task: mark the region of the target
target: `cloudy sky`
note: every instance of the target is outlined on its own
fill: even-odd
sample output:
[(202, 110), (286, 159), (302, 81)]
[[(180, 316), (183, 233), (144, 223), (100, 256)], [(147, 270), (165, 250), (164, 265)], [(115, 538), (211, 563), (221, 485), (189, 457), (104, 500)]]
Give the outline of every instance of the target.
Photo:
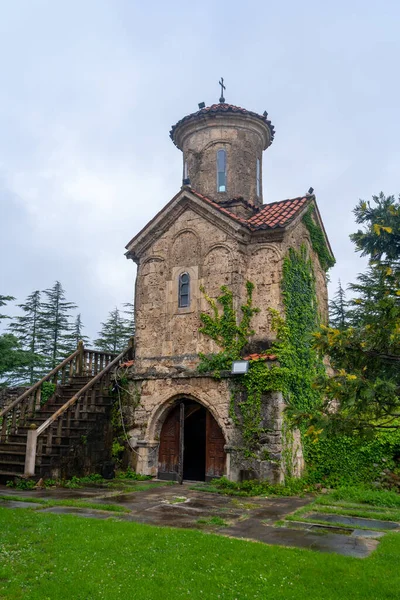
[(347, 235), (355, 229), (352, 210), (359, 198), (367, 199), (382, 190), (387, 194), (399, 194), (400, 136), (399, 114), (400, 4), (397, 0), (338, 0), (329, 4), (314, 0), (271, 2), (259, 0), (216, 2), (113, 0), (0, 0), (0, 218), (1, 294), (12, 294), (22, 301), (32, 290), (48, 288), (58, 278), (66, 290), (68, 299), (79, 305), (88, 335), (94, 336), (109, 310), (133, 299), (135, 266), (124, 257), (124, 246), (181, 187), (181, 156), (168, 137), (169, 127), (204, 101), (207, 105), (219, 100), (218, 78), (225, 77), (227, 102), (260, 112), (267, 110), (276, 130), (275, 142), (264, 154), (264, 202), (270, 202), (300, 195), (313, 186), (338, 265), (331, 272), (333, 290), (339, 277), (346, 285), (365, 265), (355, 253)]

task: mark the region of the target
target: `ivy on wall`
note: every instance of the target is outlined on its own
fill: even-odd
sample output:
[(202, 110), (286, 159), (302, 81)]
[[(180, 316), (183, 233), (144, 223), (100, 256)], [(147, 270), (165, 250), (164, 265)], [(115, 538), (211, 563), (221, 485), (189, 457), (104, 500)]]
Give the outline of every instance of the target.
[[(246, 285), (246, 302), (240, 308), (242, 315), (238, 324), (234, 303), (233, 292), (226, 286), (221, 287), (221, 295), (215, 300), (206, 294), (204, 287), (200, 288), (209, 304), (212, 314), (201, 313), (200, 318), (203, 324), (199, 331), (213, 340), (221, 348), (221, 352), (207, 355), (200, 354), (200, 364), (198, 368), (200, 372), (214, 372), (214, 376), (218, 376), (221, 370), (230, 369), (233, 360), (239, 359), (242, 351), (249, 338), (254, 332), (251, 328), (251, 317), (260, 310), (252, 306), (252, 295), (255, 285), (248, 281)], [(222, 306), (222, 313), (219, 312), (218, 304)]]
[[(291, 248), (284, 261), (282, 287), (286, 318), (282, 318), (277, 310), (269, 309), (272, 330), (276, 332), (277, 340), (269, 352), (277, 356), (277, 362), (272, 364), (262, 358), (250, 361), (248, 374), (236, 378), (231, 401), (231, 416), (236, 424), (241, 430), (245, 454), (255, 457), (267, 433), (261, 410), (262, 396), (268, 393), (281, 391), (287, 402), (295, 408), (305, 410), (314, 405), (320, 397), (317, 391), (312, 388), (313, 379), (319, 369), (324, 367), (311, 347), (311, 335), (318, 323), (315, 284), (311, 260), (307, 256), (306, 248), (302, 246), (298, 252)], [(213, 371), (215, 376), (220, 376), (220, 371), (231, 367), (232, 360), (238, 359), (242, 350), (254, 332), (251, 328), (251, 317), (260, 309), (252, 307), (252, 292), (255, 286), (250, 282), (246, 282), (247, 296), (246, 303), (241, 307), (242, 317), (239, 325), (233, 305), (233, 294), (225, 285), (221, 289), (222, 294), (214, 301), (203, 292), (212, 310), (212, 314), (200, 314), (203, 325), (200, 331), (215, 341), (222, 350), (218, 353), (206, 356), (201, 354), (199, 368), (200, 372)], [(222, 308), (222, 314), (218, 309), (218, 303)]]
[[(324, 371), (324, 365), (312, 346), (312, 334), (319, 326), (314, 274), (311, 260), (307, 255), (306, 247), (302, 246), (298, 251), (290, 249), (283, 263), (282, 291), (285, 314), (285, 319), (275, 310), (270, 308), (271, 329), (276, 332), (277, 340), (268, 353), (277, 355), (277, 361), (271, 362), (261, 358), (250, 361), (248, 374), (234, 378), (232, 390), (230, 415), (242, 434), (243, 448), (236, 449), (247, 459), (268, 460), (262, 448), (267, 433), (262, 416), (262, 396), (271, 392), (282, 392), (288, 406), (283, 431), (286, 443), (282, 458), (286, 473), (290, 475), (290, 464), (293, 459), (290, 424), (290, 415), (308, 411), (321, 400), (320, 394), (313, 386), (314, 379)], [(327, 438), (312, 435), (313, 431), (306, 431), (300, 424), (308, 479), (313, 483), (322, 482), (328, 485), (334, 485), (376, 480), (385, 468), (394, 469), (400, 458), (400, 432), (380, 434), (370, 441), (356, 437), (338, 436)], [(233, 294), (225, 286), (221, 288), (222, 295), (215, 301), (206, 296), (213, 315), (202, 314), (203, 327), (199, 330), (215, 341), (222, 350), (218, 353), (201, 357), (199, 368), (201, 372), (212, 371), (219, 377), (221, 370), (230, 369), (232, 360), (238, 359), (248, 339), (252, 335), (251, 318), (259, 309), (252, 307), (252, 292), (255, 286), (248, 281), (246, 303), (241, 308), (243, 317), (239, 326), (233, 304)], [(315, 249), (323, 266), (327, 267), (323, 252), (319, 252)], [(218, 309), (218, 303), (222, 308), (222, 315)]]
[(315, 222), (313, 217), (315, 213), (315, 208), (311, 205), (303, 217), (302, 220), (308, 231), (310, 236), (312, 247), (318, 256), (321, 266), (325, 271), (334, 266), (335, 260), (332, 256), (328, 248), (323, 231), (319, 225)]

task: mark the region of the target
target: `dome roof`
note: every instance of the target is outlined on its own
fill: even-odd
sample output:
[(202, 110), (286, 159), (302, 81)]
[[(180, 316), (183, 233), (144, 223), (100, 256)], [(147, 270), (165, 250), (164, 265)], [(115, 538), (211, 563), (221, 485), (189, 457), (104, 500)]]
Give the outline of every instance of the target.
[(265, 123), (268, 127), (270, 131), (270, 143), (273, 141), (275, 133), (275, 129), (268, 117), (267, 112), (262, 115), (234, 105), (223, 103), (218, 103), (201, 109), (184, 117), (171, 127), (170, 136), (175, 145), (177, 145), (175, 139), (175, 133), (178, 127), (187, 122), (202, 118), (204, 116), (212, 116), (220, 114), (226, 114), (228, 113), (246, 115), (257, 118)]

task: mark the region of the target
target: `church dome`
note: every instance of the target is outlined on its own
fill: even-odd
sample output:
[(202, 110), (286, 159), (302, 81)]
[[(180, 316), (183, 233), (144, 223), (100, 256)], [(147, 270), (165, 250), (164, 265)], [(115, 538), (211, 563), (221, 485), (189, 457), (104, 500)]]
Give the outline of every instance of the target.
[(275, 130), (265, 111), (262, 115), (244, 108), (226, 103), (223, 97), (220, 102), (207, 107), (200, 106), (199, 110), (184, 117), (171, 128), (170, 136), (175, 146), (183, 152), (183, 183), (192, 186), (195, 190), (217, 202), (223, 202), (235, 198), (242, 198), (248, 203), (257, 207), (262, 204), (262, 152), (271, 145), (274, 138)]

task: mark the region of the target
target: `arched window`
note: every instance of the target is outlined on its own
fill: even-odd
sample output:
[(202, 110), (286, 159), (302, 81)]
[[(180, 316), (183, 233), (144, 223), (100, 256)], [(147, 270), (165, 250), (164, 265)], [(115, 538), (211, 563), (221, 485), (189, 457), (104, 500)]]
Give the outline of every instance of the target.
[(260, 160), (261, 159), (257, 158), (256, 173), (256, 192), (257, 196), (260, 196)]
[(217, 192), (226, 192), (226, 151), (222, 149), (217, 151)]
[(178, 304), (179, 308), (188, 307), (190, 303), (190, 277), (188, 273), (183, 273), (179, 276), (178, 291)]

